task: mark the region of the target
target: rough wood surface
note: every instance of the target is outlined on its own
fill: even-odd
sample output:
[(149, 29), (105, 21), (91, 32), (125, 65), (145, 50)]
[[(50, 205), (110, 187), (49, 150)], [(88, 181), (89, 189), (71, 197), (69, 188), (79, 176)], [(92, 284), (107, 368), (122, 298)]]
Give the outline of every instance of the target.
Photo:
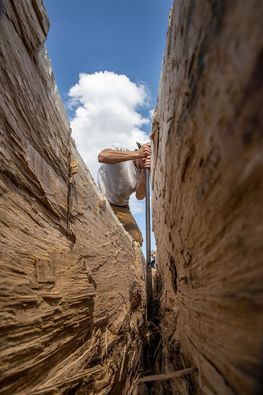
[(141, 253), (97, 192), (94, 182), (76, 150), (70, 135), (69, 125), (54, 81), (44, 45), (48, 29), (48, 22), (42, 2), (38, 0), (1, 0), (0, 5), (0, 233), (0, 267), (1, 275), (0, 310), (0, 394), (32, 394), (65, 393), (72, 388), (74, 393), (93, 394), (119, 393), (119, 387), (124, 395), (133, 393), (133, 382), (138, 375), (142, 346), (141, 333), (143, 325), (144, 303), (144, 288)]
[(161, 305), (164, 360), (163, 372), (194, 365), (198, 370), (195, 393), (228, 395), (233, 394), (245, 395), (254, 393), (263, 360), (263, 248), (262, 244), (263, 190), (262, 68), (263, 64), (262, 30), (263, 4), (261, 0), (210, 1), (176, 0), (171, 14), (158, 103), (153, 130), (154, 160), (153, 198), (154, 226), (158, 251), (158, 266), (162, 274), (163, 284)]

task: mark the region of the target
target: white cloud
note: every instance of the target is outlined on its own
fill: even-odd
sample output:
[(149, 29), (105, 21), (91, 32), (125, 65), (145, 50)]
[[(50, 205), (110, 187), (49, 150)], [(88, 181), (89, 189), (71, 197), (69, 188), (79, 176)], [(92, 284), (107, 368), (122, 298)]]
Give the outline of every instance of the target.
[[(151, 120), (142, 116), (139, 110), (148, 106), (149, 99), (144, 85), (132, 82), (126, 75), (122, 75), (111, 72), (105, 71), (92, 74), (80, 74), (78, 83), (69, 90), (70, 104), (74, 107), (75, 113), (71, 123), (72, 132), (78, 149), (96, 182), (96, 176), (99, 165), (97, 160), (97, 156), (100, 150), (115, 145), (122, 146), (132, 149), (136, 149), (136, 141), (144, 143), (149, 139), (143, 128)], [(141, 212), (140, 203), (136, 201), (135, 210)]]

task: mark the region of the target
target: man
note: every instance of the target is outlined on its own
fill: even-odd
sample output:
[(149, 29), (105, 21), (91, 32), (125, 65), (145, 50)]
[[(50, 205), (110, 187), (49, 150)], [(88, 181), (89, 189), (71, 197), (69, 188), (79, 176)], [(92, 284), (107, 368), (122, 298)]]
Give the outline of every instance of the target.
[(107, 198), (115, 214), (123, 225), (127, 232), (129, 232), (135, 241), (142, 245), (143, 241), (142, 235), (130, 211), (129, 204), (129, 199), (132, 193), (135, 192), (136, 199), (141, 200), (145, 198), (145, 175), (144, 168), (150, 168), (151, 156), (151, 149), (149, 144), (141, 145), (137, 143), (139, 149), (132, 151), (122, 148), (111, 149), (109, 148), (103, 149), (98, 156), (98, 161), (103, 164), (99, 167), (98, 176), (98, 184), (101, 191)]

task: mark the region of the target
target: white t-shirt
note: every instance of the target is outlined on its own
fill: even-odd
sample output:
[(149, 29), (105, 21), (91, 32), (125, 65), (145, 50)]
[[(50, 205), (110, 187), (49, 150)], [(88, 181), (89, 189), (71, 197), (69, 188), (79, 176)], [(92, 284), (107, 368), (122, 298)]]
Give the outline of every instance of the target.
[[(127, 206), (129, 202), (130, 195), (135, 192), (136, 186), (140, 177), (141, 172), (136, 167), (133, 162), (133, 160), (129, 160), (114, 164), (102, 163), (98, 171), (98, 184), (99, 188), (103, 195), (107, 197), (108, 201), (112, 204), (120, 206)], [(117, 150), (126, 151), (128, 149), (121, 148)]]

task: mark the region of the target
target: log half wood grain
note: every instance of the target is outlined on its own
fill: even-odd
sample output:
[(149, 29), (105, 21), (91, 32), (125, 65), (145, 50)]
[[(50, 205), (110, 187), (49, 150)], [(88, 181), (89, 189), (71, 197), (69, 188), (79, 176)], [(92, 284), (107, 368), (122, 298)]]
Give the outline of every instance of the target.
[[(195, 393), (228, 395), (233, 394), (245, 395), (254, 393), (263, 363), (263, 247), (262, 243), (263, 193), (263, 161), (262, 72), (263, 61), (262, 32), (263, 4), (260, 0), (211, 1), (175, 0), (171, 14), (162, 74), (160, 92), (153, 128), (154, 161), (153, 194), (154, 227), (157, 243), (159, 268), (162, 274), (163, 286), (161, 309), (162, 318), (161, 322), (164, 348), (164, 371), (180, 369), (190, 365), (196, 366), (198, 370), (198, 388)], [(182, 357), (179, 362), (176, 357), (179, 353)]]
[[(104, 394), (114, 390), (115, 384), (120, 383), (124, 394), (131, 394), (133, 390), (133, 381), (139, 374), (142, 345), (141, 333), (144, 322), (144, 306), (145, 296), (141, 252), (115, 218), (108, 204), (102, 199), (89, 172), (79, 155), (72, 140), (68, 121), (56, 87), (44, 44), (48, 29), (48, 22), (42, 1), (4, 0), (0, 2), (0, 238), (0, 266), (1, 276), (0, 311), (0, 394), (29, 394), (64, 393), (70, 389), (76, 393)], [(119, 378), (124, 348), (126, 352), (121, 382)]]

